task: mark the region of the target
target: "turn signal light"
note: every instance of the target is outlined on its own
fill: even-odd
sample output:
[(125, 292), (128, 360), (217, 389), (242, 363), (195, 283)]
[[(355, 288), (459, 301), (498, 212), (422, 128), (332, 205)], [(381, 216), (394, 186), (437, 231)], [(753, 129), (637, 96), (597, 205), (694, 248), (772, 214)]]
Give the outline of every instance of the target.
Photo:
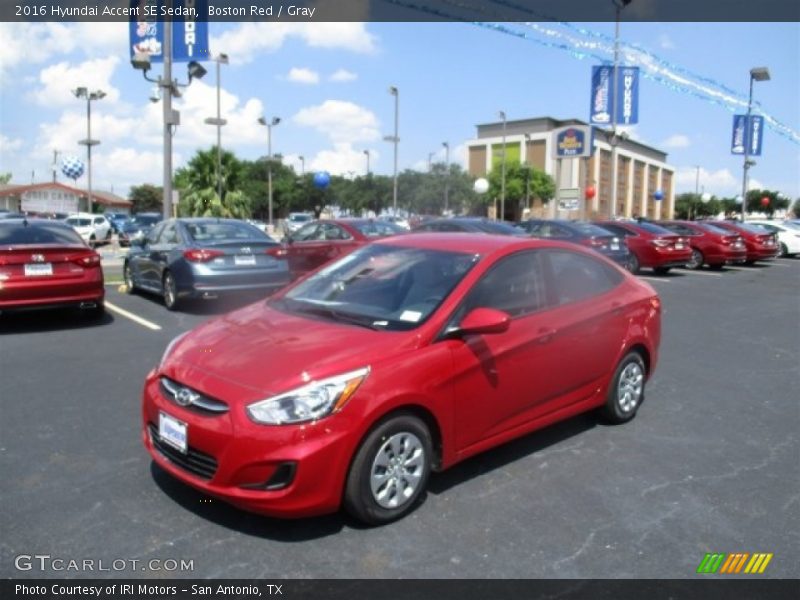
[(269, 255), (274, 257), (279, 258), (285, 257), (288, 253), (287, 249), (281, 246), (276, 246), (265, 249), (265, 253)]
[(99, 255), (95, 253), (91, 253), (93, 254), (83, 255), (73, 259), (73, 262), (82, 266), (90, 267), (91, 266), (97, 266), (101, 264), (101, 259)]

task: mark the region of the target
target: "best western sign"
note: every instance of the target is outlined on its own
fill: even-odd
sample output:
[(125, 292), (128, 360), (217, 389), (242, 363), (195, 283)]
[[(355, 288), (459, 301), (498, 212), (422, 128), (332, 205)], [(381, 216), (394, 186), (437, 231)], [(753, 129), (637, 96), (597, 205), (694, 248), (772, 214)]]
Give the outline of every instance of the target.
[(588, 126), (574, 126), (560, 128), (553, 131), (552, 152), (552, 157), (556, 159), (563, 158), (589, 157), (592, 153), (593, 147), (592, 127)]

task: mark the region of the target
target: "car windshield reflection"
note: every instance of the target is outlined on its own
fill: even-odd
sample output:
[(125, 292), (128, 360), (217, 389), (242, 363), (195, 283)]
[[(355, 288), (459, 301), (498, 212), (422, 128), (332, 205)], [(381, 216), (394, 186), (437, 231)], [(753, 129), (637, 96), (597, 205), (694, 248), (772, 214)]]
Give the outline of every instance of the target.
[(322, 318), (378, 330), (409, 330), (423, 324), (481, 257), (477, 255), (455, 252), (374, 244), (357, 251), (330, 265), (296, 286), (279, 299), (270, 300), (270, 304), (280, 310)]

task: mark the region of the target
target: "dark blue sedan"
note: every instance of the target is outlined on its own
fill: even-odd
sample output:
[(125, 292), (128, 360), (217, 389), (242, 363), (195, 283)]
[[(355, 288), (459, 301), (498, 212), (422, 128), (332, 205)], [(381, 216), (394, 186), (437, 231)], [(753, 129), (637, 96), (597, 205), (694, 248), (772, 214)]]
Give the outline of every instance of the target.
[(280, 245), (256, 227), (239, 220), (208, 218), (177, 218), (158, 223), (142, 240), (133, 240), (123, 271), (127, 290), (130, 294), (139, 289), (161, 295), (167, 308), (174, 311), (183, 300), (193, 298), (214, 298), (218, 295), (251, 292), (260, 292), (267, 296), (290, 282), (290, 275), (287, 263), (273, 255)]
[(623, 267), (630, 270), (631, 266), (631, 254), (624, 239), (621, 239), (613, 233), (593, 223), (577, 221), (557, 220), (545, 220), (531, 219), (517, 224), (534, 237), (550, 238), (580, 244), (594, 249)]

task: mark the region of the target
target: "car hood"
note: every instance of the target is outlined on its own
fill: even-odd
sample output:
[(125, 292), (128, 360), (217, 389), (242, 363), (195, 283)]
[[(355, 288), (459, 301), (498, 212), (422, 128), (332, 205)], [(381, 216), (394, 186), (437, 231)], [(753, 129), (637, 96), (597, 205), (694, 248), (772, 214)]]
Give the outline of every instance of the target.
[(241, 390), (244, 397), (256, 395), (262, 397), (283, 392), (313, 381), (361, 368), (410, 351), (419, 346), (418, 336), (413, 332), (386, 332), (281, 312), (262, 301), (208, 322), (187, 334), (176, 343), (162, 366), (162, 373), (190, 385), (200, 377), (210, 376), (230, 383)]

